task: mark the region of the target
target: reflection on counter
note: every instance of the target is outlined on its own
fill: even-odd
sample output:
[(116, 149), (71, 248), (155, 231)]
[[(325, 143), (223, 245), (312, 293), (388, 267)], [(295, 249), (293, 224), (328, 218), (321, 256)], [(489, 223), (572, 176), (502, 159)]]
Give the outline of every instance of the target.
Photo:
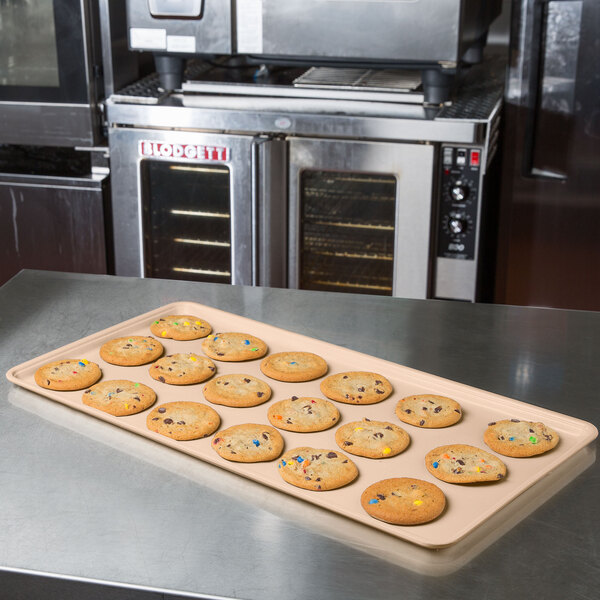
[[(279, 528), (299, 527), (398, 566), (426, 575), (439, 577), (453, 573), (467, 564), (592, 465), (596, 459), (595, 443), (586, 446), (490, 518), (473, 532), (448, 548), (429, 549), (410, 543), (249, 480), (93, 418), (14, 386), (8, 393), (8, 400), (14, 405), (52, 423), (110, 447), (137, 460), (141, 460), (177, 476), (191, 481), (199, 486), (199, 497), (207, 490), (224, 495), (242, 504), (251, 505), (253, 511), (260, 505), (261, 522), (256, 524), (256, 537), (277, 540)], [(141, 505), (135, 509), (149, 514), (139, 518), (153, 520), (152, 509)]]

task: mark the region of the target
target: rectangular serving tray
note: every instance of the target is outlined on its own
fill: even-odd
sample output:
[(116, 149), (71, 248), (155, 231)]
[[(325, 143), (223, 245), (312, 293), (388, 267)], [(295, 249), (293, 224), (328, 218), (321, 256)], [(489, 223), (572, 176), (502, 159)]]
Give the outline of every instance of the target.
[[(7, 373), (7, 378), (15, 384), (67, 406), (217, 466), (404, 540), (429, 548), (442, 548), (456, 544), (594, 440), (598, 434), (596, 427), (585, 421), (459, 383), (244, 317), (192, 302), (176, 302), (138, 316), (13, 367)], [(269, 345), (269, 354), (284, 351), (309, 351), (321, 356), (328, 362), (329, 374), (352, 370), (372, 371), (385, 376), (395, 388), (392, 395), (380, 403), (362, 406), (335, 403), (341, 414), (339, 424), (323, 432), (297, 433), (280, 430), (285, 442), (285, 450), (303, 446), (340, 451), (334, 439), (337, 427), (348, 422), (366, 418), (397, 423), (409, 433), (412, 442), (404, 452), (391, 458), (371, 459), (347, 454), (359, 468), (359, 476), (351, 484), (335, 490), (317, 492), (298, 488), (283, 481), (278, 471), (278, 460), (262, 463), (234, 463), (221, 458), (211, 447), (212, 436), (200, 440), (178, 441), (147, 430), (146, 423), (147, 410), (132, 416), (116, 417), (82, 404), (82, 391), (59, 392), (42, 388), (35, 383), (34, 374), (41, 365), (64, 358), (86, 359), (99, 364), (103, 373), (102, 380), (127, 379), (148, 385), (157, 392), (157, 404), (173, 401), (194, 401), (206, 403), (202, 391), (204, 384), (177, 386), (160, 383), (149, 376), (150, 365), (124, 367), (108, 364), (99, 357), (99, 349), (106, 341), (119, 336), (150, 335), (150, 322), (170, 314), (195, 315), (209, 322), (215, 332), (243, 332), (262, 338)], [(556, 448), (545, 454), (529, 458), (500, 457), (507, 466), (507, 478), (488, 484), (458, 485), (439, 481), (426, 471), (424, 458), (428, 451), (440, 445), (458, 443), (472, 445), (490, 451), (483, 441), (483, 434), (489, 422), (507, 418), (544, 422), (559, 433), (560, 441)], [(436, 484), (446, 494), (447, 506), (443, 514), (432, 522), (415, 526), (392, 525), (372, 518), (361, 508), (360, 497), (364, 489), (376, 481), (391, 477), (415, 477)], [(323, 397), (319, 386), (322, 379), (300, 383), (285, 383), (270, 379), (260, 372), (260, 360), (242, 362), (216, 362), (218, 375), (237, 373), (253, 375), (267, 382), (274, 391), (269, 401), (256, 407), (238, 408), (212, 405), (221, 417), (221, 429), (243, 423), (269, 423), (266, 412), (272, 403), (294, 396)], [(460, 423), (442, 429), (423, 429), (401, 423), (395, 414), (396, 403), (404, 396), (423, 393), (437, 394), (455, 398), (464, 409)], [(202, 340), (182, 341), (160, 338), (167, 354), (186, 352), (202, 353)]]

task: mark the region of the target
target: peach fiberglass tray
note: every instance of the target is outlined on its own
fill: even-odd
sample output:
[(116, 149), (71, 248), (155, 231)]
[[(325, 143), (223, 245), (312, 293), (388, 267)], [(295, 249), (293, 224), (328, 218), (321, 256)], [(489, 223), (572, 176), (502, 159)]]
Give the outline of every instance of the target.
[[(197, 303), (177, 302), (154, 310), (47, 353), (10, 369), (6, 375), (10, 381), (43, 396), (185, 453), (407, 541), (429, 548), (441, 548), (455, 544), (593, 440), (599, 432), (591, 423), (419, 371), (325, 342)], [(347, 486), (331, 491), (309, 491), (290, 485), (279, 476), (277, 460), (264, 463), (234, 463), (221, 458), (211, 447), (212, 436), (193, 441), (176, 441), (146, 429), (146, 415), (152, 408), (132, 416), (116, 417), (82, 404), (82, 391), (60, 392), (41, 388), (34, 382), (34, 373), (43, 364), (64, 358), (83, 358), (98, 363), (103, 373), (102, 380), (127, 379), (146, 384), (157, 392), (156, 405), (171, 401), (190, 400), (206, 403), (202, 391), (204, 383), (185, 386), (163, 384), (151, 378), (148, 372), (150, 365), (123, 367), (108, 364), (98, 356), (101, 345), (112, 338), (133, 335), (150, 335), (149, 325), (153, 320), (170, 314), (195, 315), (209, 322), (215, 332), (234, 331), (252, 334), (266, 341), (270, 353), (297, 350), (313, 352), (325, 358), (329, 367), (328, 374), (354, 370), (372, 371), (384, 375), (392, 383), (394, 391), (387, 399), (376, 404), (363, 406), (335, 403), (341, 414), (340, 422), (329, 430), (313, 433), (297, 433), (280, 430), (285, 442), (285, 450), (303, 446), (340, 451), (335, 440), (335, 430), (343, 424), (366, 417), (398, 424), (409, 433), (412, 442), (404, 452), (391, 458), (369, 459), (346, 453), (359, 468), (359, 476)], [(507, 478), (497, 482), (471, 485), (449, 484), (436, 479), (426, 470), (424, 459), (427, 452), (437, 446), (454, 443), (469, 444), (490, 451), (483, 441), (483, 434), (489, 422), (506, 418), (542, 421), (560, 434), (559, 445), (547, 454), (529, 458), (500, 457), (507, 466)], [(374, 519), (365, 513), (359, 501), (363, 490), (376, 481), (391, 477), (414, 477), (434, 483), (445, 493), (447, 501), (446, 510), (433, 522), (415, 526), (396, 526)], [(300, 383), (285, 383), (270, 379), (260, 372), (260, 359), (246, 362), (215, 362), (217, 375), (241, 373), (257, 376), (269, 384), (273, 391), (270, 401), (255, 407), (240, 409), (211, 404), (221, 418), (221, 429), (243, 423), (269, 423), (266, 412), (272, 403), (293, 396), (323, 397), (319, 386), (322, 379)], [(396, 402), (404, 396), (420, 393), (440, 394), (456, 399), (463, 407), (463, 417), (456, 425), (440, 429), (423, 429), (400, 422), (395, 413)], [(202, 340), (182, 341), (160, 338), (167, 354), (186, 352), (202, 353)]]

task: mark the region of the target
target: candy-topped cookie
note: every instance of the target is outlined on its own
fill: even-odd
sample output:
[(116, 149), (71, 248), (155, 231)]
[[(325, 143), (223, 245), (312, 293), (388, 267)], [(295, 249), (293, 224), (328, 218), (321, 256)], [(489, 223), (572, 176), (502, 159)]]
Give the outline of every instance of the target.
[(352, 372), (338, 373), (326, 377), (321, 383), (320, 388), (323, 394), (330, 399), (340, 402), (351, 404), (373, 404), (381, 401), (388, 397), (392, 392), (392, 386), (386, 378), (376, 373), (357, 371)]
[(115, 416), (124, 416), (138, 413), (150, 407), (156, 401), (156, 394), (151, 388), (143, 384), (126, 380), (111, 380), (98, 383), (83, 393), (82, 400), (84, 404), (103, 411)]
[(337, 429), (335, 436), (336, 442), (342, 449), (353, 454), (370, 458), (385, 458), (394, 456), (405, 450), (410, 441), (410, 435), (400, 427), (392, 423), (372, 420), (365, 418), (361, 421), (350, 422)]
[(452, 399), (444, 396), (425, 394), (414, 395), (403, 398), (397, 403), (396, 410), (396, 414), (401, 421), (418, 427), (429, 428), (438, 428), (450, 426), (458, 422), (462, 416), (462, 409), (459, 403)]
[(473, 446), (461, 444), (452, 444), (438, 447), (430, 451), (425, 458), (426, 468), (432, 475), (441, 480), (450, 483), (470, 483), (501, 480), (506, 476), (507, 470), (505, 464), (496, 456), (484, 450)]
[(268, 409), (268, 418), (271, 423), (278, 428), (290, 431), (306, 433), (320, 431), (330, 428), (340, 420), (340, 413), (333, 403), (321, 398), (291, 396), (293, 397), (275, 403)]
[(407, 478), (391, 478), (376, 482), (363, 491), (361, 498), (361, 505), (369, 515), (379, 520), (398, 525), (415, 525), (429, 522), (438, 517), (444, 510), (446, 503), (445, 495), (440, 488), (433, 484), (419, 479)]
[(300, 351), (294, 351), (292, 352), (284, 352), (273, 354), (267, 357), (261, 362), (260, 367), (262, 372), (269, 377), (276, 380), (286, 382), (301, 382), (313, 380), (324, 375), (328, 371), (328, 366), (325, 360), (321, 357), (313, 353)]
[(250, 407), (259, 405), (269, 400), (271, 396), (271, 388), (263, 381), (250, 375), (242, 374), (226, 374), (213, 379), (204, 387), (203, 392), (206, 399), (211, 403), (223, 405), (231, 407)]
[(218, 333), (209, 336), (202, 342), (202, 350), (211, 358), (215, 360), (237, 362), (251, 360), (263, 357), (266, 353), (268, 348), (265, 342), (259, 338), (245, 333), (227, 332), (225, 333)]
[(63, 359), (63, 360), (52, 362), (42, 366), (35, 373), (34, 378), (37, 384), (41, 387), (48, 389), (62, 391), (70, 391), (83, 389), (97, 382), (103, 374), (100, 368), (96, 363), (91, 362), (86, 359)]
[(154, 363), (149, 370), (151, 377), (163, 383), (174, 385), (185, 385), (203, 382), (212, 376), (216, 370), (214, 363), (209, 359), (203, 356), (192, 353), (181, 354), (182, 353), (165, 356)]
[(282, 456), (278, 464), (279, 472), (282, 478), (287, 482), (298, 487), (315, 491), (322, 491), (335, 489), (343, 486), (354, 480), (358, 475), (358, 468), (350, 459), (340, 452), (327, 449), (317, 449), (309, 447), (299, 447), (288, 451)]
[(150, 324), (150, 329), (153, 334), (160, 338), (168, 338), (182, 341), (203, 338), (210, 334), (212, 330), (211, 325), (198, 317), (191, 315), (169, 315), (157, 319)]
[(490, 422), (484, 434), (484, 442), (494, 451), (509, 457), (528, 457), (544, 453), (555, 447), (559, 441), (559, 436), (557, 432), (540, 422), (533, 422), (514, 419)]
[(186, 401), (164, 403), (155, 408), (148, 414), (146, 422), (148, 429), (173, 439), (182, 441), (202, 438), (214, 433), (220, 424), (220, 418), (218, 414), (213, 408), (201, 403)]
[(155, 360), (162, 355), (164, 349), (161, 343), (150, 336), (129, 336), (125, 337), (121, 337), (110, 340), (103, 344), (100, 349), (100, 355), (102, 359), (111, 364), (122, 366), (137, 366), (145, 364)]
[(234, 462), (263, 462), (273, 460), (282, 453), (284, 442), (282, 436), (276, 429), (267, 425), (259, 424), (241, 424), (232, 426), (216, 433), (211, 446), (221, 457)]

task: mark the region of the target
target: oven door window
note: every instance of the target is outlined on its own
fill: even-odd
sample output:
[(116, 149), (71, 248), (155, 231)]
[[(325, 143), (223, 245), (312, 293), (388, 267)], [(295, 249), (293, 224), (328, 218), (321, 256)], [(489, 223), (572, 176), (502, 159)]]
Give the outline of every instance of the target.
[(395, 176), (367, 173), (306, 170), (300, 174), (300, 206), (301, 214), (300, 257), (300, 287), (304, 289), (390, 295), (393, 291), (397, 180)]
[(224, 166), (182, 164), (161, 161), (143, 160), (141, 166), (142, 196), (144, 211), (145, 276), (152, 277), (223, 283), (231, 283), (232, 254), (231, 249), (231, 208), (230, 169)]
[(86, 51), (83, 38), (83, 21), (81, 3), (70, 0), (38, 0), (16, 1), (0, 2), (0, 101), (88, 103), (86, 63)]

